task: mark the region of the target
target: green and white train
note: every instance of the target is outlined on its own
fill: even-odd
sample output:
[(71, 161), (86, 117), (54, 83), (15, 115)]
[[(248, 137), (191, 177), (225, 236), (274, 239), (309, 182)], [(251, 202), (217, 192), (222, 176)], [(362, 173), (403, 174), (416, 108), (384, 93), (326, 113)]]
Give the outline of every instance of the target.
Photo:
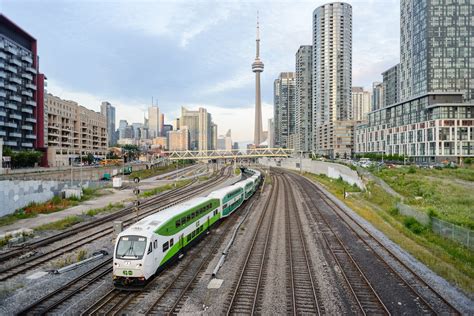
[(149, 279), (180, 255), (183, 251), (221, 219), (231, 215), (244, 201), (252, 196), (260, 184), (262, 178), (259, 171), (251, 169), (246, 169), (252, 176), (235, 184), (212, 192), (207, 197), (198, 197), (156, 213), (141, 220), (119, 234), (117, 238), (114, 250), (113, 267), (113, 277), (115, 286), (119, 287), (136, 286), (144, 285)]

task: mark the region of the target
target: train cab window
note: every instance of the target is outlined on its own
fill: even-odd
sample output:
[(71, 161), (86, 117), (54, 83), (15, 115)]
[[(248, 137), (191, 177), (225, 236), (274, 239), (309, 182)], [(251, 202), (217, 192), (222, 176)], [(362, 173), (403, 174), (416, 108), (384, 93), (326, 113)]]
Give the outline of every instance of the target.
[(168, 241), (164, 243), (162, 247), (163, 248), (163, 252), (167, 251), (169, 249), (169, 245)]
[(174, 239), (172, 237), (169, 242), (169, 246), (172, 247), (174, 243)]
[(227, 206), (229, 205), (225, 204), (223, 205), (223, 209), (227, 208)]
[(154, 247), (152, 248), (156, 249), (157, 247), (157, 240), (155, 240), (154, 243)]
[(149, 248), (148, 249), (147, 254), (150, 254), (152, 251), (153, 249), (151, 241), (149, 244)]
[(179, 227), (181, 225), (181, 221), (179, 218), (175, 223), (176, 227)]

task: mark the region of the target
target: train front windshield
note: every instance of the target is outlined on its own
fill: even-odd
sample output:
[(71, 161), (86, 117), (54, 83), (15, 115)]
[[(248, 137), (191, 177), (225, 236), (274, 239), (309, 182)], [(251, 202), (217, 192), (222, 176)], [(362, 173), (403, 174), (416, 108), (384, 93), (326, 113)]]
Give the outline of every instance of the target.
[(117, 246), (116, 255), (116, 259), (137, 260), (142, 259), (147, 245), (146, 238), (139, 236), (124, 236), (120, 238)]

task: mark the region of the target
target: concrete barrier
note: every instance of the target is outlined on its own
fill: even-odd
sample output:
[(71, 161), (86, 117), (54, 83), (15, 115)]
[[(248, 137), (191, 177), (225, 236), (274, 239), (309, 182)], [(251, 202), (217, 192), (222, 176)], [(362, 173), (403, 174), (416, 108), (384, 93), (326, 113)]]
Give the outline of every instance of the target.
[(355, 185), (365, 191), (365, 186), (362, 180), (357, 173), (357, 172), (344, 165), (319, 161), (315, 161), (310, 159), (288, 158), (260, 158), (259, 163), (266, 166), (275, 167), (281, 167), (287, 169), (312, 173), (317, 174), (323, 174), (331, 178), (337, 179), (341, 178), (346, 182), (352, 185)]
[[(42, 203), (60, 194), (60, 192), (64, 190), (78, 187), (79, 183), (78, 181), (73, 181), (72, 186), (69, 181), (57, 181), (35, 180), (5, 180), (0, 182), (0, 216), (11, 214), (16, 210), (26, 206), (32, 202)], [(97, 182), (83, 182), (83, 187), (96, 187), (105, 185), (107, 183)]]

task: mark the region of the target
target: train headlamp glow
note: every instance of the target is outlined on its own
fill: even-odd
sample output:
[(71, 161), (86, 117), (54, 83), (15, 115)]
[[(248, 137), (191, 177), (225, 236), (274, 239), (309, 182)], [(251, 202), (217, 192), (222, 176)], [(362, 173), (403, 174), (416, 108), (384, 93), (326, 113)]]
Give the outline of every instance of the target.
[(140, 263), (135, 266), (138, 268), (139, 268), (143, 265)]

